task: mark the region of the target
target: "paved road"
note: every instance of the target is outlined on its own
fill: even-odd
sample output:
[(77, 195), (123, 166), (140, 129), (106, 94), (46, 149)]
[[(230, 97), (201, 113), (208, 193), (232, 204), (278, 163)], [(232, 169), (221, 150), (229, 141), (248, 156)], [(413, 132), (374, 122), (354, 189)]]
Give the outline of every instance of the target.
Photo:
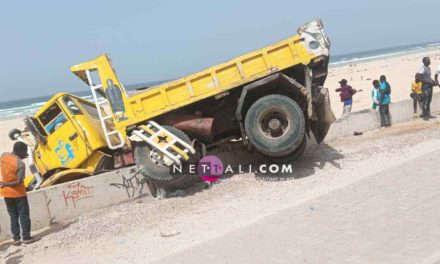
[(155, 262), (160, 264), (173, 263), (327, 263), (440, 263), (440, 150), (417, 158), (413, 161), (370, 177), (300, 205), (282, 211), (244, 228), (170, 256)]

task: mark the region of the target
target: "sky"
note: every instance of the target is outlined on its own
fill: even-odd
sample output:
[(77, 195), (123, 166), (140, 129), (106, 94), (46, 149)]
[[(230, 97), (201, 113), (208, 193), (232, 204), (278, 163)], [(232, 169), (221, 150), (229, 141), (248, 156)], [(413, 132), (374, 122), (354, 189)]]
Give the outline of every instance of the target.
[(62, 91), (70, 92), (88, 90), (87, 86), (70, 72), (70, 66), (92, 59), (103, 53), (109, 53), (121, 80), (125, 85), (177, 78), (200, 70), (296, 34), (296, 29), (305, 22), (318, 18), (322, 19), (332, 43), (331, 54), (336, 55), (380, 48), (440, 40), (440, 0), (374, 0), (364, 1), (342, 0), (338, 1), (318, 0), (311, 1), (277, 0), (266, 1), (256, 0), (232, 0), (212, 1), (202, 0), (168, 1), (164, 0), (132, 1), (81, 1), (41, 1), (4, 1), (0, 10), (0, 101), (47, 95)]

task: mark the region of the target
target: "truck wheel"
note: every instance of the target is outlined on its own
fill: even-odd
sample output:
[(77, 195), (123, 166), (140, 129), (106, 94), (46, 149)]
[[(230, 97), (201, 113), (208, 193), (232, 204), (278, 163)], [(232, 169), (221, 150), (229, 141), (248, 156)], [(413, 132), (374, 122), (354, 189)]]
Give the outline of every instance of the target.
[(276, 163), (283, 164), (295, 161), (296, 160), (300, 157), (301, 157), (305, 150), (306, 150), (307, 144), (307, 137), (305, 134), (302, 141), (300, 145), (291, 153), (283, 157), (269, 157), (267, 156), (268, 159)]
[(269, 95), (261, 98), (254, 103), (247, 112), (245, 120), (245, 130), (251, 144), (260, 152), (268, 157), (279, 158), (287, 156), (292, 153), (300, 146), (303, 141), (305, 133), (305, 122), (303, 112), (296, 102), (286, 96), (278, 95)]
[[(170, 172), (170, 168), (164, 164), (163, 156), (160, 152), (156, 150), (151, 148), (147, 143), (143, 142), (137, 142), (134, 151), (134, 155), (136, 164), (139, 168), (144, 177), (156, 180), (165, 181), (171, 181), (180, 177), (177, 175), (172, 175)], [(178, 129), (170, 126), (162, 126), (166, 129), (187, 143), (191, 145), (191, 141), (185, 133)]]

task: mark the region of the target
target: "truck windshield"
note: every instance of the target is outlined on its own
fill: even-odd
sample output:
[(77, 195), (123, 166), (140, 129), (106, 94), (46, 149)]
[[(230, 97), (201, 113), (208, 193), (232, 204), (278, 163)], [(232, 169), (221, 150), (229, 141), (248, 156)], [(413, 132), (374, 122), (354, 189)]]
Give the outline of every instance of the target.
[(55, 104), (50, 107), (49, 108), (49, 109), (39, 116), (39, 118), (45, 130), (48, 134), (52, 134), (54, 132), (65, 123), (67, 122), (67, 119), (65, 113), (64, 114), (56, 102)]
[(46, 137), (46, 133), (44, 129), (41, 125), (36, 119), (31, 117), (27, 117), (24, 121), (26, 126), (30, 131), (34, 137), (34, 139), (38, 142), (44, 142), (44, 138)]
[(82, 113), (79, 107), (78, 106), (70, 96), (65, 96), (63, 99), (63, 101), (66, 106), (72, 115), (82, 115)]

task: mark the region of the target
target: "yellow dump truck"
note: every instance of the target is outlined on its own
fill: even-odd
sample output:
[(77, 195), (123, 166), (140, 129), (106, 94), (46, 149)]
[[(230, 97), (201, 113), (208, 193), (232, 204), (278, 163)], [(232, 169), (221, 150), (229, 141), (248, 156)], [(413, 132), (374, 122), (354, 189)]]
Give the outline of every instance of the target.
[[(272, 160), (289, 161), (299, 157), (305, 149), (307, 135), (311, 136), (310, 131), (318, 142), (322, 141), (335, 118), (330, 107), (328, 91), (323, 86), (327, 76), (330, 43), (324, 32), (322, 22), (317, 19), (298, 28), (298, 34), (276, 43), (251, 52), (204, 70), (173, 81), (130, 94), (119, 79), (107, 55), (102, 55), (93, 60), (72, 66), (70, 70), (91, 88), (93, 104), (70, 94), (58, 94), (42, 107), (40, 111), (25, 121), (28, 129), (34, 137), (36, 143), (33, 149), (33, 172), (40, 174), (43, 187), (114, 168), (115, 159), (131, 161), (129, 157), (132, 153), (144, 177), (164, 182), (170, 181), (178, 176), (170, 174), (170, 166), (188, 161), (195, 154), (205, 155), (209, 150), (232, 139), (239, 139), (250, 150), (257, 151)], [(10, 137), (19, 138), (18, 131)]]

